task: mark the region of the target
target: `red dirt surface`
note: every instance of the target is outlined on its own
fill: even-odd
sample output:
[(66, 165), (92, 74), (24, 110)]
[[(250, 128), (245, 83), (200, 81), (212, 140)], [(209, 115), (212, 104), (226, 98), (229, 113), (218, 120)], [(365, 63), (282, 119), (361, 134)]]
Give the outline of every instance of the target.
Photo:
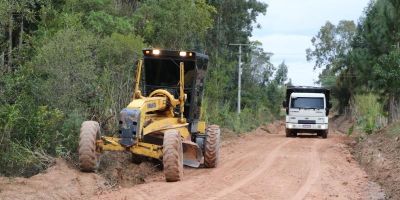
[[(56, 165), (46, 172), (27, 179), (19, 178), (11, 180), (4, 178), (0, 178), (0, 199), (138, 199), (200, 199), (204, 200), (221, 199), (314, 199), (380, 199), (385, 198), (378, 185), (369, 181), (367, 176), (351, 155), (347, 146), (349, 137), (331, 132), (327, 139), (304, 135), (297, 138), (285, 138), (284, 133), (284, 128), (282, 123), (277, 122), (275, 127), (262, 127), (251, 133), (224, 140), (221, 148), (220, 163), (218, 167), (213, 169), (199, 169), (185, 168), (183, 181), (171, 183), (166, 183), (161, 170), (155, 170), (143, 177), (144, 184), (134, 185), (127, 184), (114, 187), (106, 186), (109, 181), (94, 173), (82, 173), (75, 169), (68, 167), (64, 162), (59, 160)], [(136, 169), (138, 165), (122, 163), (118, 169), (132, 168)]]

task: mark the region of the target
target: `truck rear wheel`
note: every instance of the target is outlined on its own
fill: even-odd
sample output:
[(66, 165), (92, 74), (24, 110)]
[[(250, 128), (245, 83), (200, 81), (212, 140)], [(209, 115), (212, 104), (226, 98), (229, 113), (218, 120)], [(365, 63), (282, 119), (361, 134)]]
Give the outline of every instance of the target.
[(86, 121), (82, 123), (80, 131), (79, 150), (78, 148), (79, 156), (79, 164), (81, 171), (90, 172), (91, 172), (97, 169), (99, 165), (100, 161), (99, 154), (96, 150), (96, 140), (101, 138), (100, 137), (100, 127), (98, 122), (94, 121)]
[(209, 125), (211, 126), (207, 127), (206, 133), (207, 135), (205, 143), (204, 163), (204, 166), (208, 168), (214, 168), (217, 166), (219, 158), (220, 134), (220, 130), (219, 126), (215, 125)]
[(164, 174), (167, 182), (174, 182), (179, 181), (183, 179), (183, 157), (182, 140), (177, 130), (169, 130), (164, 133), (163, 148), (163, 164)]

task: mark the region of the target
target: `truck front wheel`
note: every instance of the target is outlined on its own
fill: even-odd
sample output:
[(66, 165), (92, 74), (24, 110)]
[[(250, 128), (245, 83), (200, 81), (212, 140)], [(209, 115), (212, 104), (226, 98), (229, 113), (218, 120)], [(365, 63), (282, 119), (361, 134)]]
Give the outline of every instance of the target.
[(288, 129), (286, 127), (286, 137), (296, 137), (297, 135), (297, 134), (294, 130)]
[(286, 130), (286, 137), (290, 137), (291, 135), (291, 130), (286, 128), (285, 132)]
[(326, 139), (328, 134), (328, 130), (323, 130), (325, 131), (322, 131), (321, 135), (323, 139)]

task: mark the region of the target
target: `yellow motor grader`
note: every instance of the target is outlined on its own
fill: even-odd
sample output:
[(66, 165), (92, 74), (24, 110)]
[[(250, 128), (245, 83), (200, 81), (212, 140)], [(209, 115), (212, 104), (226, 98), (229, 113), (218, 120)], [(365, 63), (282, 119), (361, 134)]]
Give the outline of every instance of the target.
[(210, 169), (217, 166), (219, 154), (220, 128), (216, 125), (207, 126), (204, 121), (200, 121), (204, 84), (208, 60), (208, 56), (190, 51), (178, 51), (151, 49), (144, 49), (143, 54), (143, 59), (139, 61), (137, 65), (133, 100), (120, 112), (119, 121), (119, 132), (116, 137), (101, 136), (99, 123), (94, 121), (83, 121), (80, 131), (79, 152), (79, 160), (80, 170), (88, 172), (95, 171), (99, 166), (101, 153), (105, 151), (127, 151), (132, 153), (133, 161), (137, 160), (143, 157), (152, 158), (162, 161), (166, 181), (170, 182), (183, 180), (183, 165), (194, 167), (204, 166)]

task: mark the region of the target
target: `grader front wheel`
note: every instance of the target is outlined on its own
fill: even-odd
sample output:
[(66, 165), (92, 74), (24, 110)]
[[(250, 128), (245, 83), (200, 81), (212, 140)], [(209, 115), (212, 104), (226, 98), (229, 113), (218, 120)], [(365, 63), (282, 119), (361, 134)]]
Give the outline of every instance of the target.
[(100, 138), (100, 127), (98, 122), (92, 121), (86, 121), (82, 123), (80, 131), (80, 135), (79, 148), (78, 150), (79, 154), (79, 164), (81, 171), (90, 172), (91, 172), (97, 169), (99, 164), (99, 157), (97, 152), (96, 151), (96, 140)]
[(164, 133), (163, 150), (163, 166), (165, 177), (167, 182), (174, 182), (179, 181), (183, 179), (183, 155), (182, 140), (177, 130), (169, 130)]
[(212, 125), (207, 128), (206, 133), (207, 135), (205, 145), (204, 162), (204, 166), (208, 168), (215, 168), (217, 165), (219, 157), (220, 130), (219, 126), (216, 125)]

